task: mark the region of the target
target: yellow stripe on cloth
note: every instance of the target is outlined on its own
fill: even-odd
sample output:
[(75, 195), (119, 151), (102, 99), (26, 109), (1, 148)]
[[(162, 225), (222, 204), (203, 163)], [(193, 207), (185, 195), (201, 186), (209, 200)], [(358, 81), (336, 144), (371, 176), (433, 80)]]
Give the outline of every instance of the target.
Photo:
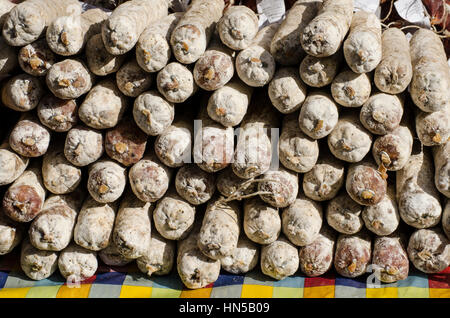
[(429, 291), (429, 297), (432, 298), (450, 298), (450, 289), (444, 288), (430, 288)]
[(304, 288), (303, 298), (334, 298), (335, 292), (335, 286), (318, 286), (316, 287), (310, 287)]
[(61, 286), (56, 296), (56, 298), (88, 298), (91, 286), (91, 284), (80, 284), (78, 287), (65, 285)]
[(394, 287), (388, 287), (384, 288), (367, 288), (366, 291), (366, 297), (369, 298), (398, 298), (398, 288)]
[(22, 288), (4, 288), (0, 290), (0, 298), (25, 298), (28, 292), (31, 288), (32, 287), (26, 287)]
[(120, 296), (118, 297), (123, 298), (150, 298), (152, 291), (152, 287), (143, 286), (139, 286), (123, 285), (121, 289)]
[(259, 285), (243, 285), (242, 287), (241, 298), (272, 298), (273, 292), (273, 287), (271, 286)]
[(209, 298), (211, 294), (212, 288), (199, 288), (201, 289), (184, 290), (181, 292), (180, 297), (181, 298)]

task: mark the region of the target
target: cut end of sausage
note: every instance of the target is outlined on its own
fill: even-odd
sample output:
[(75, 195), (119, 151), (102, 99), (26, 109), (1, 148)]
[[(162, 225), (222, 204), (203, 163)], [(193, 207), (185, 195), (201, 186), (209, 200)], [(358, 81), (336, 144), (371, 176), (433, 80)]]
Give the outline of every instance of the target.
[(6, 193), (3, 199), (3, 207), (6, 214), (12, 219), (19, 222), (28, 222), (32, 220), (40, 211), (43, 203), (42, 199), (33, 187), (26, 185), (21, 185), (19, 186), (10, 188)]

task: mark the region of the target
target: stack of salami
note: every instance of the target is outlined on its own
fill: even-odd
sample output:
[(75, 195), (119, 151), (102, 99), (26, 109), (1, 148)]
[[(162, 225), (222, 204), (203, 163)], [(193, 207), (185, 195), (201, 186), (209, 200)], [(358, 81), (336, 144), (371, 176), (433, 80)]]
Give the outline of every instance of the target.
[(37, 281), (48, 277), (58, 270), (69, 282), (79, 282), (94, 275), (100, 261), (111, 266), (122, 266), (135, 261), (141, 271), (151, 277), (177, 271), (186, 288), (201, 288), (217, 280), (221, 270), (241, 275), (259, 267), (263, 273), (279, 281), (298, 272), (308, 276), (319, 276), (334, 268), (340, 275), (353, 278), (372, 270), (380, 281), (389, 283), (407, 278), (410, 265), (426, 273), (438, 273), (450, 266), (450, 70), (441, 39), (433, 30), (418, 28), (409, 40), (402, 29), (384, 26), (374, 13), (355, 10), (352, 0), (297, 0), (280, 21), (260, 27), (257, 14), (248, 7), (218, 0), (192, 0), (186, 11), (173, 12), (170, 0), (88, 1), (90, 5), (74, 0), (0, 0), (0, 74), (1, 78), (0, 137), (3, 141), (0, 150), (0, 255), (20, 248), (20, 265), (26, 275)]

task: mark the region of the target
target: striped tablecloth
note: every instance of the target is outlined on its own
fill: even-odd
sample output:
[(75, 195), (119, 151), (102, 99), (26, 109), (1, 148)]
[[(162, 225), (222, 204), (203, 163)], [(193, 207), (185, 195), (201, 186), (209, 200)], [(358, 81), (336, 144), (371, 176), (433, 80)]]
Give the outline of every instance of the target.
[(428, 275), (411, 268), (409, 277), (405, 280), (392, 284), (384, 284), (380, 287), (376, 288), (367, 285), (367, 274), (357, 279), (350, 279), (342, 277), (332, 271), (323, 277), (311, 278), (298, 274), (280, 281), (276, 281), (262, 274), (259, 270), (255, 270), (245, 275), (233, 275), (223, 272), (215, 283), (202, 289), (194, 290), (186, 289), (178, 277), (175, 268), (169, 276), (148, 278), (137, 269), (136, 265), (119, 268), (112, 268), (101, 265), (95, 276), (85, 281), (78, 287), (67, 285), (63, 277), (57, 272), (49, 278), (41, 281), (34, 281), (27, 278), (18, 266), (17, 258), (12, 255), (0, 258), (0, 298), (139, 298), (269, 298), (406, 298), (450, 298), (450, 267), (438, 274)]

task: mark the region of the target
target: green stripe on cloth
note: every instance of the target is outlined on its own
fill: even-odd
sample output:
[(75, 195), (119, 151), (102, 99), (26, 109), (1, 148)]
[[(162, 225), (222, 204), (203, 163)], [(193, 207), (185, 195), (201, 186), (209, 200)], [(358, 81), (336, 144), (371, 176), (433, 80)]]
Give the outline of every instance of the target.
[(26, 298), (56, 298), (56, 296), (61, 286), (35, 286), (31, 288), (30, 289), (26, 295)]
[(152, 289), (151, 298), (179, 298), (181, 294), (182, 290), (180, 288), (180, 290), (168, 288), (159, 288), (153, 287)]
[(303, 288), (283, 287), (274, 287), (272, 298), (303, 298), (303, 293), (304, 289)]
[(398, 298), (429, 298), (429, 289), (427, 288), (423, 288), (411, 286), (412, 287), (402, 287), (398, 288)]

